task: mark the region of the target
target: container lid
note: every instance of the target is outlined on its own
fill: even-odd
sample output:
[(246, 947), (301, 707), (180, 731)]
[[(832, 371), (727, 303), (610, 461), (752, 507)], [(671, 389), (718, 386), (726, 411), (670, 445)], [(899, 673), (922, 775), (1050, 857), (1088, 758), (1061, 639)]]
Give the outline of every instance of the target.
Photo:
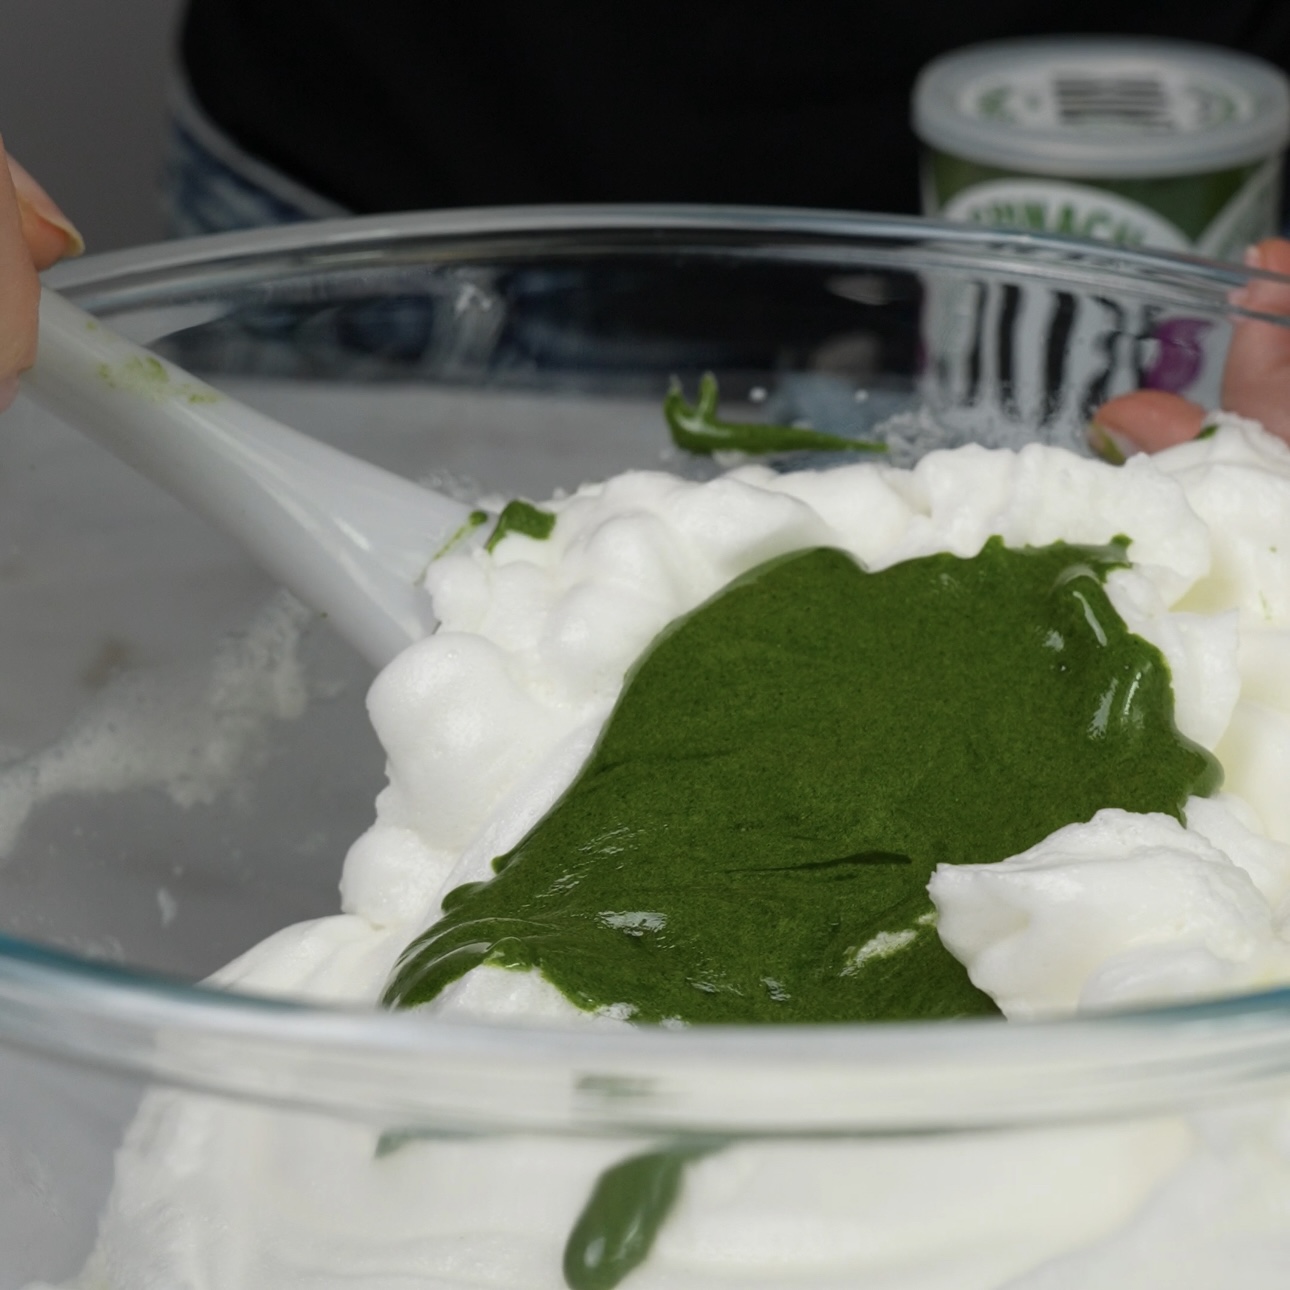
[(1169, 41), (1110, 38), (1050, 38), (981, 44), (946, 54), (924, 67), (914, 88), (913, 127), (924, 144), (965, 159), (1018, 172), (1077, 177), (1147, 178), (1215, 171), (1260, 161), (1282, 150), (1290, 138), (1290, 92), (1287, 79), (1276, 67), (1250, 56), (1210, 46)]

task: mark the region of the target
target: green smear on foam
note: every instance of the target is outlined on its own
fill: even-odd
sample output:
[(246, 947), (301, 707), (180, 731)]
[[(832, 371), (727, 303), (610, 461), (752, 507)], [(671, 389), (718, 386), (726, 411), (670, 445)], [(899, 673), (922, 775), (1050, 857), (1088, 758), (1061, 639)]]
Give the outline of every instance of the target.
[(1011, 551), (995, 538), (974, 558), (932, 555), (870, 574), (843, 552), (822, 547), (779, 558), (747, 574), (660, 634), (633, 671), (594, 752), (564, 796), (514, 849), (494, 860), (495, 877), (450, 891), (440, 919), (406, 950), (385, 993), (389, 1007), (421, 1005), (476, 965), (538, 970), (581, 1009), (627, 1004), (640, 1022), (826, 1022), (945, 1018), (996, 1012), (937, 938), (927, 882), (938, 863), (997, 862), (1106, 807), (1180, 815), (1188, 795), (1213, 791), (1222, 775), (1215, 759), (1175, 730), (1169, 669), (1156, 648), (1128, 631), (1104, 594), (1105, 573), (1126, 563), (1124, 547), (1055, 546)]

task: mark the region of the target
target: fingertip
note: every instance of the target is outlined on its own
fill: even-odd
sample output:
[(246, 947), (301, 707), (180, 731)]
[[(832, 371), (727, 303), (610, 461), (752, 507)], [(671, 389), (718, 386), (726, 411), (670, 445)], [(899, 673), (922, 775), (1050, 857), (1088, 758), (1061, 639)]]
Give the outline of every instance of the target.
[(1280, 237), (1268, 237), (1246, 248), (1245, 262), (1248, 267), (1278, 274), (1290, 276), (1290, 240)]
[[(1230, 295), (1231, 304), (1246, 310), (1258, 313), (1283, 314), (1290, 313), (1290, 240), (1277, 237), (1265, 239), (1248, 247), (1243, 256), (1245, 265), (1255, 272), (1243, 285)], [(1264, 278), (1264, 274), (1277, 276)]]
[[(23, 234), (21, 206), (6, 167), (0, 164), (0, 380), (7, 380), (31, 365), (35, 356), (40, 285), (29, 248)], [(2, 141), (0, 143), (0, 163), (4, 158)]]
[(1234, 302), (1241, 310), (1264, 315), (1265, 319), (1236, 316), (1223, 376), (1222, 405), (1227, 409), (1258, 420), (1284, 422), (1287, 418), (1282, 391), (1290, 377), (1290, 239), (1267, 238), (1248, 249), (1246, 259), (1251, 268), (1258, 270), (1237, 294)]
[(1193, 438), (1203, 426), (1207, 411), (1200, 405), (1165, 391), (1145, 390), (1119, 396), (1101, 405), (1095, 414), (1090, 434), (1095, 438), (1099, 431), (1126, 457), (1136, 451), (1156, 451)]
[(85, 243), (81, 234), (38, 182), (11, 156), (5, 157), (18, 201), (23, 233), (37, 269), (42, 270), (63, 258), (72, 258), (84, 253)]

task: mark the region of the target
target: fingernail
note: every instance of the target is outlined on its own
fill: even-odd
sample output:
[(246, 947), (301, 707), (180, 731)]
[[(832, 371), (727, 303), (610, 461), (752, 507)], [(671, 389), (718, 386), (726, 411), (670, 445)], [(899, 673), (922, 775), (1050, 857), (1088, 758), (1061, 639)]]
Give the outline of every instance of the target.
[(19, 201), (31, 214), (63, 235), (66, 242), (65, 256), (76, 257), (85, 251), (84, 239), (77, 229), (32, 176), (10, 156), (8, 164)]
[(0, 412), (4, 412), (15, 399), (19, 391), (19, 382), (17, 376), (0, 381)]
[(1092, 420), (1087, 427), (1087, 439), (1090, 446), (1097, 455), (1114, 465), (1122, 465), (1128, 457), (1140, 451), (1139, 447), (1130, 439), (1097, 420)]
[[(1250, 303), (1250, 283), (1227, 292), (1227, 303), (1234, 308), (1247, 308)], [(1251, 244), (1245, 248), (1242, 258), (1246, 267), (1260, 271), (1263, 267), (1263, 254), (1259, 244)]]

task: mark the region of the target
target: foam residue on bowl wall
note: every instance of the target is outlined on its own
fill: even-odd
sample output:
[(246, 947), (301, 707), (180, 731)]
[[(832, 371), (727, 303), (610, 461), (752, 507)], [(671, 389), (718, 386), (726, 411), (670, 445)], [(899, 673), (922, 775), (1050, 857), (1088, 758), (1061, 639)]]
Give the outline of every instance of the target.
[(162, 789), (178, 807), (208, 804), (224, 794), (236, 793), (263, 760), (271, 724), (300, 718), (307, 708), (308, 688), (298, 649), (303, 631), (315, 615), (287, 593), (279, 592), (258, 612), (244, 630), (226, 637), (210, 659), (151, 671), (127, 672), (112, 680), (55, 744), (0, 770), (0, 857), (10, 855), (30, 814), (41, 804), (65, 794), (103, 794), (150, 788)]

